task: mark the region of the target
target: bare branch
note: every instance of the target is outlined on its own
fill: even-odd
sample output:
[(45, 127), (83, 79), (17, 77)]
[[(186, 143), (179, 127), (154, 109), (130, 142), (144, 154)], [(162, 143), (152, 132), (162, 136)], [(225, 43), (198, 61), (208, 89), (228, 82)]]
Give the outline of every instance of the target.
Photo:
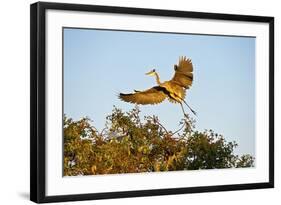
[(173, 131), (172, 136), (179, 132), (180, 131), (185, 127), (185, 126), (184, 122), (183, 125), (180, 127), (182, 128), (180, 128), (174, 132)]

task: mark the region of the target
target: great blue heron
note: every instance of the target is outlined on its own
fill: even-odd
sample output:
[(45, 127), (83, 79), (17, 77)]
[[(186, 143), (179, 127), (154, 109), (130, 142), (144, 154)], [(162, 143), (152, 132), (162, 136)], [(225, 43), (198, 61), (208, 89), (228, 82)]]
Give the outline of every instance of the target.
[(155, 69), (145, 74), (147, 75), (156, 77), (156, 81), (158, 85), (146, 90), (142, 91), (138, 91), (134, 90), (134, 93), (125, 94), (120, 92), (119, 97), (120, 99), (126, 102), (143, 105), (150, 104), (157, 104), (163, 102), (167, 97), (170, 102), (175, 103), (179, 103), (185, 116), (186, 115), (182, 103), (183, 101), (195, 116), (196, 112), (188, 105), (184, 99), (186, 94), (186, 89), (189, 89), (192, 84), (193, 80), (193, 66), (191, 60), (184, 56), (179, 58), (179, 62), (178, 65), (174, 65), (175, 74), (171, 80), (161, 83), (159, 76)]

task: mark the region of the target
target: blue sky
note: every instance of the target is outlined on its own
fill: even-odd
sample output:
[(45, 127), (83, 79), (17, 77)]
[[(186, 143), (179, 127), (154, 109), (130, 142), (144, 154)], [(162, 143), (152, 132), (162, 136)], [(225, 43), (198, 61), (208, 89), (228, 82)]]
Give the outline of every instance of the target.
[[(135, 106), (121, 101), (116, 97), (119, 92), (127, 93), (135, 90), (143, 90), (156, 85), (155, 78), (143, 75), (155, 67), (162, 81), (170, 80), (174, 73), (173, 65), (177, 63), (179, 56), (183, 55), (191, 58), (194, 66), (194, 80), (191, 89), (187, 91), (186, 102), (197, 112), (196, 123), (196, 129), (202, 131), (206, 129), (212, 129), (216, 132), (222, 134), (229, 141), (235, 140), (239, 145), (235, 152), (239, 154), (248, 153), (254, 155), (255, 151), (255, 38), (249, 37), (240, 37), (157, 33), (99, 30), (91, 29), (76, 29), (64, 28), (64, 114), (76, 120), (86, 116), (91, 117), (96, 128), (103, 129), (105, 122), (105, 118), (112, 110), (114, 105), (127, 111)], [(157, 115), (164, 126), (171, 130), (177, 130), (179, 121), (183, 115), (180, 106), (166, 101), (158, 105), (140, 106), (142, 115)], [(186, 108), (187, 112), (192, 116), (191, 112)]]

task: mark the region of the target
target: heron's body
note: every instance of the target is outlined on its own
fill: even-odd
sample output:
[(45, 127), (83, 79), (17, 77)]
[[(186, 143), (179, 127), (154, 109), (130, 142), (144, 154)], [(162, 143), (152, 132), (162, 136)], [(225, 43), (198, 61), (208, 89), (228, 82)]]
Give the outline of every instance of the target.
[(195, 115), (195, 113), (187, 104), (184, 99), (186, 95), (186, 90), (189, 89), (192, 84), (193, 80), (193, 67), (190, 59), (188, 59), (185, 57), (181, 57), (178, 64), (174, 66), (175, 73), (172, 79), (168, 81), (161, 83), (158, 73), (154, 70), (146, 74), (156, 77), (157, 86), (151, 88), (143, 91), (136, 91), (133, 93), (126, 94), (122, 93), (119, 94), (119, 98), (124, 101), (127, 102), (144, 105), (149, 104), (157, 104), (163, 102), (167, 98), (170, 102), (175, 103), (179, 103), (184, 111), (182, 104), (183, 101), (191, 110)]
[(173, 103), (178, 103), (182, 102), (182, 99), (184, 99), (186, 94), (186, 92), (184, 88), (173, 82), (165, 81), (167, 82), (165, 82), (161, 85), (159, 85), (163, 87), (169, 92), (170, 96), (168, 96), (168, 100)]

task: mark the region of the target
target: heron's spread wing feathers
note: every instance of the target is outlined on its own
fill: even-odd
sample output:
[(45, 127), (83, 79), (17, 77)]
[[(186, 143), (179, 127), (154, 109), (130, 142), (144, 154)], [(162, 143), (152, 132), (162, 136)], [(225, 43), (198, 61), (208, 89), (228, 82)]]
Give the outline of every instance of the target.
[(119, 94), (119, 98), (124, 101), (127, 102), (138, 104), (146, 105), (147, 104), (156, 104), (160, 103), (166, 98), (165, 89), (165, 88), (158, 86), (156, 86), (144, 91), (138, 91), (134, 93), (131, 93), (127, 94), (121, 93)]
[(172, 79), (172, 81), (173, 81), (179, 85), (185, 88), (189, 88), (192, 84), (193, 80), (193, 66), (191, 60), (186, 58), (187, 57), (180, 57), (178, 65), (175, 65), (175, 73)]

